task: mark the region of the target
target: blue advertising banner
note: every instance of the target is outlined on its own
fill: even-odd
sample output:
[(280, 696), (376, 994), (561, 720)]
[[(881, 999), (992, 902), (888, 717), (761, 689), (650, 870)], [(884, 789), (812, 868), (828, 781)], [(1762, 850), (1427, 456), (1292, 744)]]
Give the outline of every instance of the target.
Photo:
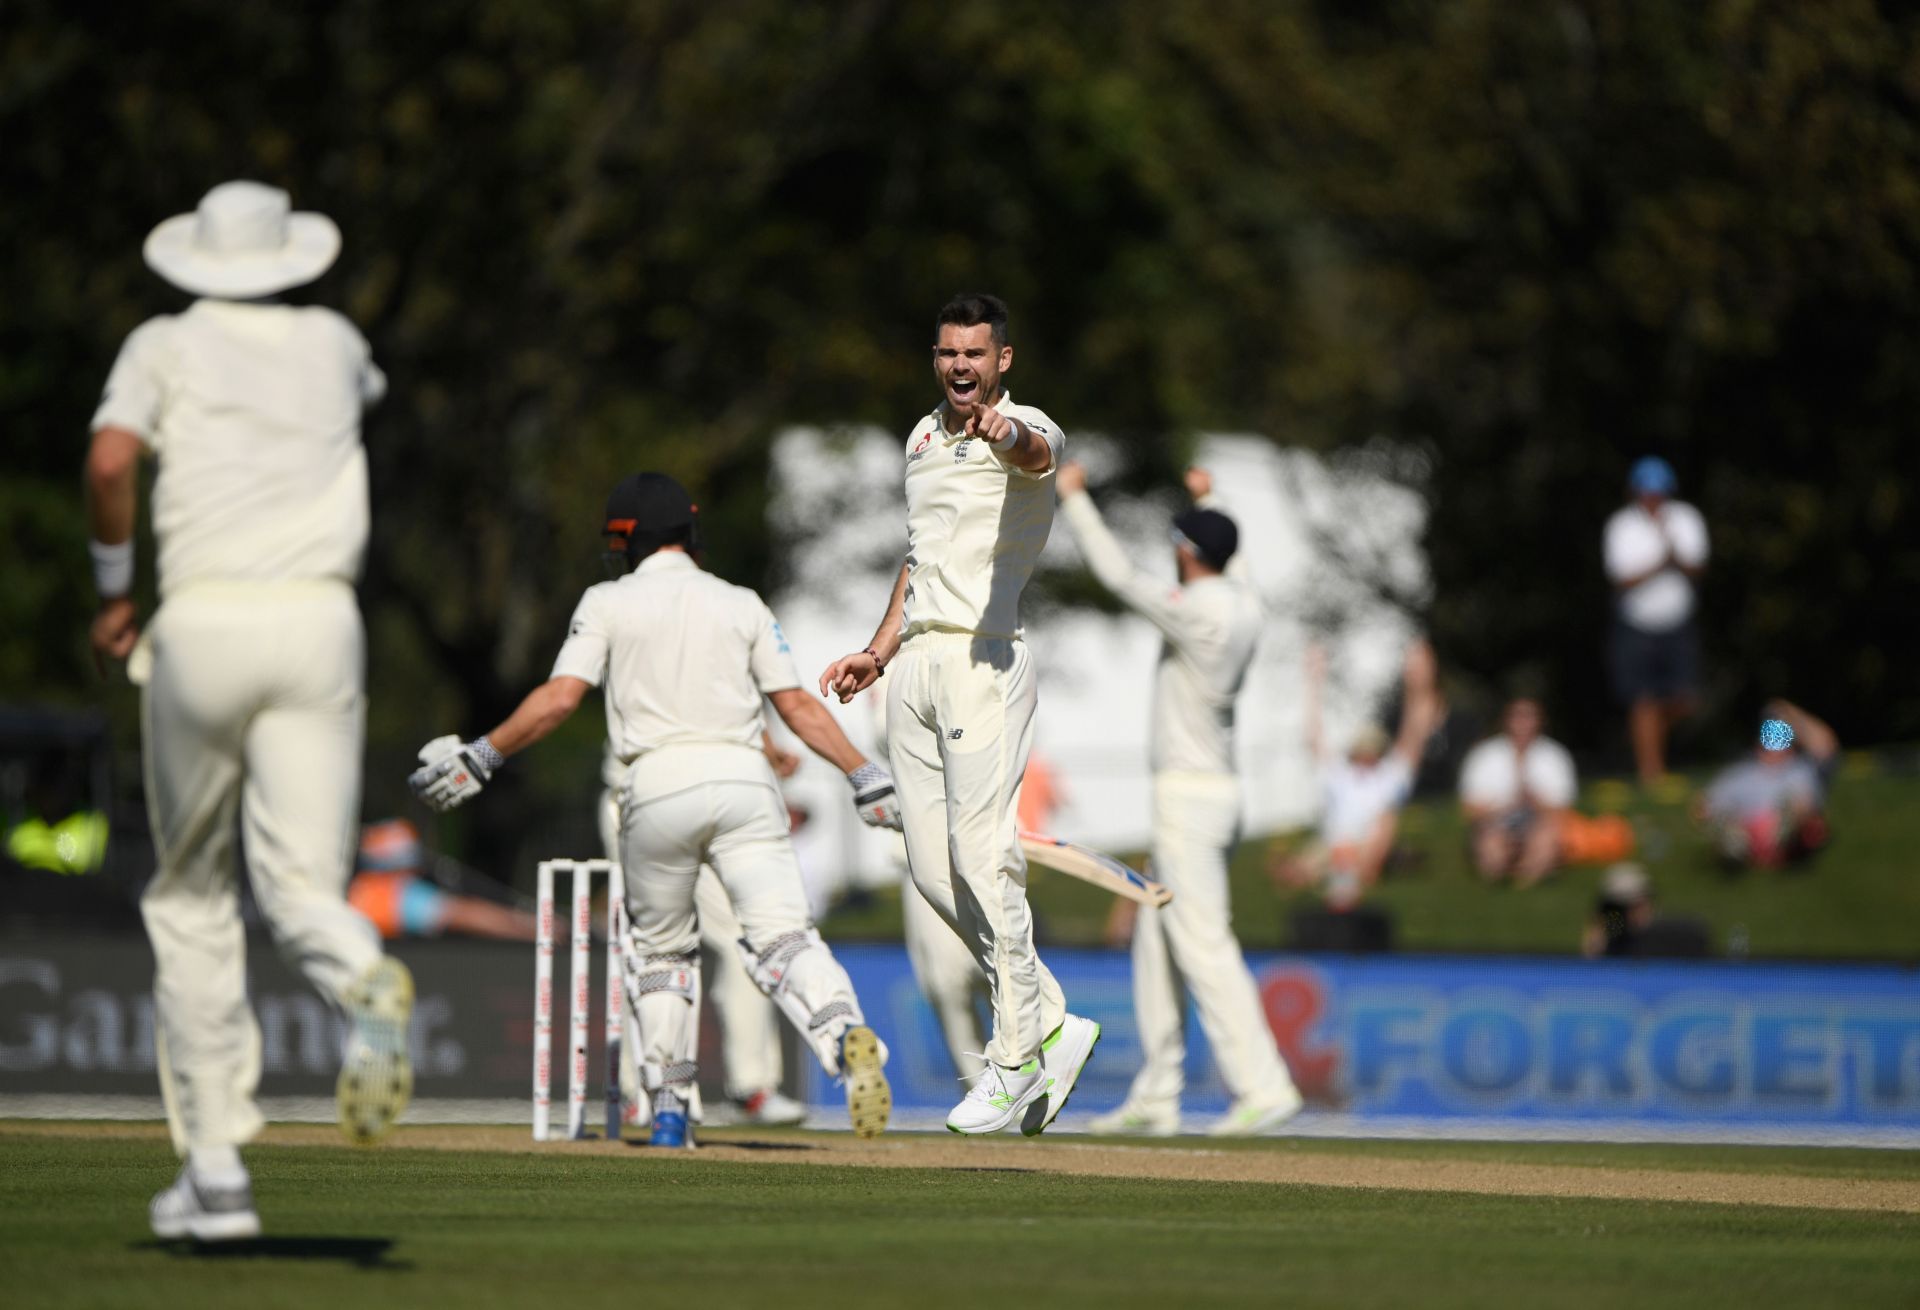
[[(1275, 1037), (1311, 1107), (1354, 1127), (1396, 1121), (1721, 1129), (1721, 1136), (1763, 1138), (1799, 1128), (1848, 1128), (1850, 1139), (1920, 1142), (1920, 971), (1889, 966), (1385, 956), (1312, 958), (1257, 954), (1250, 959)], [(944, 1040), (915, 983), (904, 950), (888, 946), (837, 946), (875, 1026), (891, 1049), (896, 1103), (904, 1112), (945, 1112), (961, 1094)], [(1103, 1023), (1103, 1039), (1062, 1124), (1119, 1103), (1140, 1061), (1125, 954), (1054, 949), (1046, 955), (1074, 1009)], [(1228, 1104), (1198, 1024), (1189, 1014), (1186, 1113), (1205, 1117)], [(808, 1093), (823, 1108), (838, 1102), (837, 1092), (816, 1075)]]

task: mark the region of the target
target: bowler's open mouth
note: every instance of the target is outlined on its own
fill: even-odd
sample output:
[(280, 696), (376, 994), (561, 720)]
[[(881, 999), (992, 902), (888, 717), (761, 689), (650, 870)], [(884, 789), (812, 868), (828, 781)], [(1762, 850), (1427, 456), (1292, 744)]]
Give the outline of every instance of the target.
[(978, 388), (978, 378), (966, 378), (964, 379), (950, 379), (948, 384), (950, 396), (957, 403), (966, 403), (971, 401), (977, 392)]

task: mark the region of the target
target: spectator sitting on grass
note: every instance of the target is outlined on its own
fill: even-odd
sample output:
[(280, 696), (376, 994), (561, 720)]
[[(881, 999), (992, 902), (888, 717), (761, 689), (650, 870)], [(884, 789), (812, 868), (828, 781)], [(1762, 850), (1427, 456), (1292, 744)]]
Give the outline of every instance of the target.
[(1822, 720), (1788, 701), (1771, 701), (1758, 744), (1749, 757), (1722, 770), (1695, 804), (1695, 817), (1706, 827), (1715, 850), (1729, 868), (1777, 868), (1807, 860), (1828, 842), (1829, 831), (1825, 815), (1824, 785), (1838, 759), (1838, 738)]
[(1269, 870), (1277, 885), (1288, 890), (1320, 886), (1333, 910), (1351, 909), (1379, 879), (1396, 837), (1399, 813), (1411, 796), (1418, 764), (1442, 713), (1431, 646), (1419, 639), (1408, 648), (1403, 674), (1403, 705), (1399, 735), (1390, 742), (1382, 728), (1368, 723), (1355, 734), (1344, 757), (1330, 757), (1324, 752), (1319, 707), (1325, 676), (1325, 653), (1316, 646), (1308, 650), (1307, 736), (1309, 748), (1322, 767), (1324, 805), (1316, 839), (1300, 852), (1281, 857)]
[(1470, 829), (1470, 852), (1477, 871), (1490, 882), (1511, 878), (1516, 886), (1531, 887), (1552, 873), (1561, 863), (1561, 827), (1577, 793), (1577, 777), (1572, 758), (1563, 746), (1542, 734), (1544, 717), (1539, 701), (1526, 695), (1510, 700), (1503, 713), (1503, 732), (1476, 745), (1462, 765), (1459, 787), (1462, 809)]

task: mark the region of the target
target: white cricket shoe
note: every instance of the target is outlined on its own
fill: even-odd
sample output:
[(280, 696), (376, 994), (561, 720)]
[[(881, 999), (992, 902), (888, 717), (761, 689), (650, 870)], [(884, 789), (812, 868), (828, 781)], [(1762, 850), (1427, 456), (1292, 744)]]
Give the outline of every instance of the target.
[(214, 1186), (195, 1176), (190, 1165), (183, 1167), (173, 1184), (154, 1196), (148, 1212), (153, 1233), (163, 1240), (188, 1239), (208, 1243), (250, 1239), (260, 1236), (261, 1224), (252, 1199), (250, 1180), (242, 1170), (237, 1182)]
[(988, 1060), (973, 1082), (967, 1095), (947, 1116), (946, 1125), (950, 1131), (967, 1135), (988, 1134), (1004, 1129), (1047, 1092), (1050, 1084), (1037, 1057), (1016, 1070), (1008, 1070)]
[(1148, 1108), (1128, 1101), (1111, 1111), (1094, 1117), (1088, 1124), (1088, 1131), (1096, 1135), (1111, 1135), (1169, 1137), (1179, 1134), (1180, 1118), (1177, 1107)]
[(851, 1124), (857, 1138), (873, 1138), (881, 1134), (889, 1122), (892, 1103), (891, 1090), (883, 1069), (887, 1054), (886, 1049), (872, 1029), (863, 1024), (850, 1027), (841, 1037), (841, 1074), (844, 1081)]
[(806, 1106), (773, 1088), (763, 1088), (746, 1097), (734, 1099), (740, 1123), (763, 1126), (796, 1126), (802, 1124), (808, 1115)]
[(1207, 1135), (1217, 1137), (1252, 1137), (1270, 1131), (1294, 1117), (1302, 1108), (1303, 1100), (1296, 1088), (1288, 1084), (1283, 1090), (1242, 1098), (1235, 1102), (1224, 1115), (1207, 1128)]
[(1044, 1097), (1033, 1102), (1023, 1114), (1022, 1131), (1025, 1136), (1036, 1136), (1050, 1125), (1065, 1106), (1081, 1073), (1101, 1037), (1101, 1026), (1094, 1021), (1068, 1013), (1059, 1027), (1044, 1043), (1039, 1057), (1045, 1081), (1050, 1083)]
[(353, 1029), (336, 1087), (339, 1122), (348, 1139), (358, 1144), (368, 1144), (387, 1134), (410, 1101), (413, 1083), (408, 1046), (408, 1034), (414, 998), (413, 981), (405, 965), (391, 957), (382, 957), (352, 985), (343, 999)]

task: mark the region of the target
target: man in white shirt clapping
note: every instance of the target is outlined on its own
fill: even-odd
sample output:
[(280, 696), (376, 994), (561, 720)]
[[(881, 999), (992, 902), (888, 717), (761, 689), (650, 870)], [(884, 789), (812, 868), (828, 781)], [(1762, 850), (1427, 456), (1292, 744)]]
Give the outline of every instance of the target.
[(1478, 872), (1491, 882), (1511, 877), (1516, 886), (1529, 887), (1546, 878), (1560, 864), (1562, 824), (1577, 795), (1577, 774), (1567, 748), (1542, 734), (1544, 717), (1538, 700), (1519, 696), (1508, 703), (1502, 716), (1503, 732), (1476, 745), (1463, 762), (1459, 787), (1462, 809), (1470, 827), (1471, 852)]
[(1636, 768), (1643, 786), (1665, 776), (1667, 735), (1674, 722), (1690, 713), (1698, 682), (1698, 641), (1693, 622), (1696, 584), (1708, 561), (1709, 545), (1705, 521), (1696, 507), (1672, 498), (1678, 482), (1670, 465), (1659, 457), (1645, 457), (1634, 464), (1629, 477), (1630, 502), (1609, 518), (1604, 539), (1605, 568), (1616, 593), (1616, 613), (1609, 646), (1609, 664), (1616, 694), (1627, 707)]

